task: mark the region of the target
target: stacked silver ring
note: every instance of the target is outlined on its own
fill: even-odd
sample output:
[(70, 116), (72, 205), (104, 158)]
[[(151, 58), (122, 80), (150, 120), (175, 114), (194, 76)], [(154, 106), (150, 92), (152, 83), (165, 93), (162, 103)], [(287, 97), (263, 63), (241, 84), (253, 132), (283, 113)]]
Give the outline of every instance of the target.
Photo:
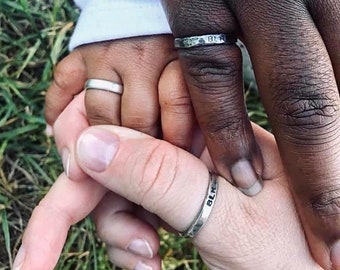
[(237, 39), (236, 37), (232, 35), (228, 36), (225, 34), (206, 34), (208, 35), (194, 36), (179, 38), (175, 38), (174, 42), (175, 48), (184, 49), (201, 46), (222, 45), (220, 44), (231, 45), (235, 45)]

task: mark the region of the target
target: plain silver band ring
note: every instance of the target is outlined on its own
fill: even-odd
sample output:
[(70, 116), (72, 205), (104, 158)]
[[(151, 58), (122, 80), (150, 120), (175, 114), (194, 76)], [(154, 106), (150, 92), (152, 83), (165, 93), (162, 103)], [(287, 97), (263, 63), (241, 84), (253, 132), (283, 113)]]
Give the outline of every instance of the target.
[(236, 37), (232, 35), (228, 36), (225, 34), (210, 34), (206, 35), (198, 36), (194, 36), (179, 38), (175, 38), (174, 42), (175, 48), (184, 49), (201, 46), (221, 45), (222, 44), (231, 45), (235, 45), (237, 39)]
[(84, 90), (95, 89), (111, 92), (117, 94), (122, 95), (123, 91), (123, 87), (121, 84), (114, 82), (101, 79), (88, 79), (85, 84), (84, 88), (86, 89)]
[(184, 232), (179, 232), (180, 236), (193, 238), (202, 228), (206, 223), (210, 215), (217, 197), (218, 186), (217, 175), (211, 172), (209, 172), (210, 178), (209, 184), (205, 198), (201, 206), (201, 208), (197, 215), (191, 224)]

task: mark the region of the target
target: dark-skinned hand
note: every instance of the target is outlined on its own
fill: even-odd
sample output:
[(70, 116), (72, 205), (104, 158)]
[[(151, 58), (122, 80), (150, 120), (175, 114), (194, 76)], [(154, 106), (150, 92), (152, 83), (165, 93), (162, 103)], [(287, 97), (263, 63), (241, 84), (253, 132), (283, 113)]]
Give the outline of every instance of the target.
[[(317, 262), (325, 269), (340, 269), (340, 177), (338, 173), (340, 158), (338, 147), (340, 140), (340, 101), (339, 97), (340, 65), (340, 1), (336, 0), (223, 0), (163, 0), (174, 36), (178, 38), (222, 33), (239, 38), (244, 42), (250, 54), (263, 103), (268, 114), (284, 165), (287, 170), (297, 206), (312, 253)], [(230, 176), (237, 186), (252, 192), (251, 185), (256, 183), (256, 174), (261, 174), (261, 160), (247, 115), (243, 97), (241, 62), (241, 54), (237, 46), (215, 45), (179, 50), (179, 57), (198, 120), (215, 165), (219, 173), (226, 177)]]

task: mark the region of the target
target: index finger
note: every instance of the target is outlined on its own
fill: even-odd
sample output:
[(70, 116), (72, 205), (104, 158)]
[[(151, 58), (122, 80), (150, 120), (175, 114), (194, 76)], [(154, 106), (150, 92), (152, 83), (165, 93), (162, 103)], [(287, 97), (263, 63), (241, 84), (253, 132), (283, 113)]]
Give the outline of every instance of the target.
[(164, 1), (173, 33), (177, 38), (184, 38), (195, 36), (209, 35), (214, 38), (214, 34), (226, 34), (227, 44), (216, 44), (209, 46), (194, 46), (186, 48), (179, 48), (179, 56), (196, 115), (204, 136), (215, 166), (220, 174), (229, 179), (229, 170), (233, 180), (240, 190), (250, 196), (256, 195), (262, 188), (261, 180), (262, 168), (262, 158), (252, 130), (245, 105), (243, 88), (242, 67), (242, 57), (240, 49), (235, 44), (236, 37), (239, 31), (237, 22), (232, 14), (226, 6), (225, 2), (221, 0), (199, 1)]
[(72, 100), (74, 96), (83, 90), (86, 79), (86, 73), (87, 73), (85, 64), (78, 50), (72, 52), (59, 63), (58, 64), (54, 72), (54, 77), (52, 82), (47, 92), (45, 102), (45, 117), (48, 124), (52, 126), (58, 117), (66, 107)]
[(18, 253), (21, 257), (18, 256), (14, 264), (14, 270), (17, 266), (22, 265), (22, 269), (31, 269), (40, 270), (53, 269), (56, 264), (67, 236), (70, 226), (76, 223), (87, 216), (94, 208), (104, 196), (106, 192), (105, 188), (89, 178), (83, 179), (83, 181), (70, 181), (63, 173), (58, 179), (44, 198), (34, 210), (22, 241), (22, 245)]

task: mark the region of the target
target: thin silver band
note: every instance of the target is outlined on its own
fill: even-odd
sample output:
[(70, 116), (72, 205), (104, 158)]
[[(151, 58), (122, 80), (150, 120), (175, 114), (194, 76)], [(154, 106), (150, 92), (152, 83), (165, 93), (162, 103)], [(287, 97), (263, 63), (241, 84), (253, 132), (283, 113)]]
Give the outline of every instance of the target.
[(207, 221), (210, 215), (217, 197), (218, 186), (217, 175), (211, 172), (209, 172), (210, 176), (209, 186), (208, 187), (206, 196), (202, 204), (201, 208), (199, 212), (195, 218), (192, 223), (184, 232), (180, 232), (179, 234), (184, 237), (189, 237), (193, 238), (200, 231)]
[(114, 82), (101, 79), (88, 79), (85, 84), (84, 88), (86, 89), (84, 90), (95, 89), (102, 90), (111, 92), (117, 94), (122, 95), (123, 91), (123, 87), (121, 84)]
[(206, 35), (198, 36), (193, 36), (181, 38), (175, 38), (174, 44), (175, 48), (184, 49), (200, 46), (204, 46), (219, 45), (223, 44), (230, 45), (235, 45), (236, 41), (237, 41), (236, 37), (231, 35), (229, 37), (225, 34), (210, 34)]

